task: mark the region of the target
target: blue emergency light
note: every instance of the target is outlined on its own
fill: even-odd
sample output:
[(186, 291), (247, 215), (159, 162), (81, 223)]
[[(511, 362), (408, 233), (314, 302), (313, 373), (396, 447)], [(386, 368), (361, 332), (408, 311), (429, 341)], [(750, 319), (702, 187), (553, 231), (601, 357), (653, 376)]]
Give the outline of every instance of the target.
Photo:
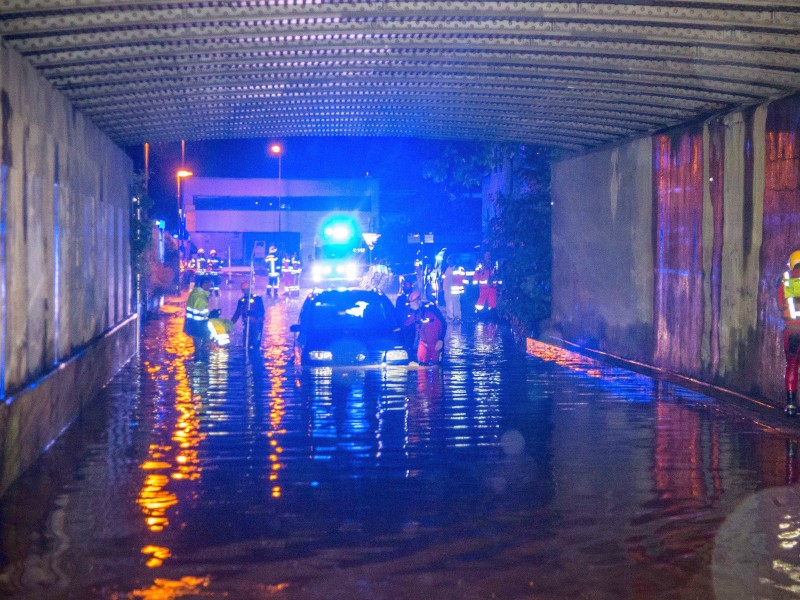
[(352, 244), (357, 238), (357, 225), (353, 218), (346, 216), (338, 215), (329, 218), (321, 224), (321, 237), (326, 243), (335, 244)]

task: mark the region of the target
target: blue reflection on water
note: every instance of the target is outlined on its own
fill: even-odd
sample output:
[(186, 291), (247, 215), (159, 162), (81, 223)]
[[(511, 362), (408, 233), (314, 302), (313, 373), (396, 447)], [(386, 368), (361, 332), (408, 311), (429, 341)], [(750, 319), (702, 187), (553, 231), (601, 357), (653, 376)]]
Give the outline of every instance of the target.
[[(269, 323), (261, 352), (247, 355), (236, 347), (241, 332), (236, 330), (230, 350), (214, 352), (208, 367), (194, 363), (178, 319), (169, 316), (148, 326), (141, 369), (131, 365), (109, 388), (107, 420), (100, 419), (91, 448), (79, 446), (64, 473), (81, 473), (71, 481), (32, 475), (24, 486), (50, 491), (33, 495), (20, 487), (4, 504), (3, 589), (34, 590), (25, 570), (35, 563), (45, 573), (58, 569), (60, 580), (75, 598), (92, 590), (143, 597), (170, 589), (192, 596), (255, 598), (283, 593), (292, 598), (552, 597), (571, 598), (593, 593), (616, 598), (712, 597), (711, 552), (719, 526), (754, 489), (796, 480), (796, 457), (789, 461), (784, 437), (707, 409), (715, 403), (695, 392), (543, 346), (534, 357), (516, 351), (508, 330), (493, 323), (463, 323), (449, 327), (446, 365), (427, 369), (295, 369), (289, 324), (296, 318), (297, 304), (277, 303), (268, 306)], [(67, 530), (71, 536), (68, 548), (61, 543)], [(785, 574), (769, 574), (781, 585)]]

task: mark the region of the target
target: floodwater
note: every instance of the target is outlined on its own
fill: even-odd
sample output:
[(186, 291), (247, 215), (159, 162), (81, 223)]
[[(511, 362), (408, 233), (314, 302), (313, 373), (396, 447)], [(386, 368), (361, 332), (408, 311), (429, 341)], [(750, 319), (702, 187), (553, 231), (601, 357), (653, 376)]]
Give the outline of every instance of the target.
[[(297, 300), (270, 304), (262, 354), (248, 359), (240, 348), (214, 351), (209, 364), (194, 364), (190, 340), (181, 333), (183, 311), (177, 298), (145, 326), (141, 356), (116, 377), (99, 400), (1, 500), (0, 597), (14, 599), (177, 598), (322, 600), (790, 598), (800, 594), (800, 510), (795, 437), (764, 426), (706, 396), (546, 345), (533, 344), (527, 356), (514, 347), (509, 330), (492, 323), (466, 322), (449, 328), (446, 365), (436, 369), (297, 370), (292, 363), (292, 325), (300, 308)], [(222, 307), (229, 317), (238, 293), (223, 290)]]

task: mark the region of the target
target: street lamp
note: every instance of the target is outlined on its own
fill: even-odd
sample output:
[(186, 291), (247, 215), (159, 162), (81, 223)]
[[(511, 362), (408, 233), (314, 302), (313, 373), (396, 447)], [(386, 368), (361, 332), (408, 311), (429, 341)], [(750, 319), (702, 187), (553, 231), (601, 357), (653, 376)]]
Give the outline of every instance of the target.
[(269, 145), (269, 153), (274, 156), (277, 156), (278, 160), (278, 194), (277, 192), (278, 203), (277, 207), (278, 213), (278, 232), (281, 233), (281, 208), (282, 190), (281, 167), (283, 148), (280, 143), (273, 143)]
[(177, 190), (177, 194), (179, 213), (179, 232), (181, 256), (181, 260), (186, 260), (185, 251), (185, 242), (186, 226), (183, 200), (181, 190), (181, 182), (182, 178), (191, 177), (193, 173), (183, 168), (182, 168), (176, 172)]

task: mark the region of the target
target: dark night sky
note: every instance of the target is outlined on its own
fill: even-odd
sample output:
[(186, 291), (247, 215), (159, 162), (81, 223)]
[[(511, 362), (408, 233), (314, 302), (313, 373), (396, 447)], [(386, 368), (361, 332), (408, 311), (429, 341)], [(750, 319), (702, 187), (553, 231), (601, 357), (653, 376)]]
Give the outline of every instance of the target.
[[(282, 175), (283, 179), (324, 178), (359, 178), (367, 175), (378, 178), (381, 186), (381, 213), (407, 217), (409, 230), (432, 231), (447, 229), (480, 230), (480, 207), (457, 207), (448, 202), (440, 188), (422, 177), (424, 161), (437, 156), (447, 144), (443, 141), (402, 138), (371, 138), (309, 137), (305, 138), (186, 141), (186, 166), (198, 176), (221, 177), (278, 177), (278, 160), (267, 154), (266, 148), (271, 141), (283, 142)], [(180, 142), (150, 144), (150, 194), (155, 204), (151, 216), (166, 219), (169, 228), (177, 222), (177, 207), (175, 174), (180, 164)], [(144, 169), (144, 146), (127, 148), (138, 172)]]

